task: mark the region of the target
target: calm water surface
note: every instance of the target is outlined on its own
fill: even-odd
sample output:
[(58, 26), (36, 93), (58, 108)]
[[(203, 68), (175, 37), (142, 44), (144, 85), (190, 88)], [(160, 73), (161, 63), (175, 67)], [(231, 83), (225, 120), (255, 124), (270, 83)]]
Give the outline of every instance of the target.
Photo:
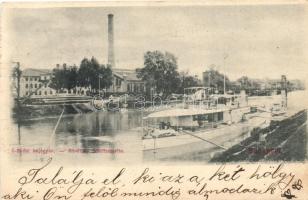
[[(142, 117), (149, 113), (144, 111), (129, 110), (125, 112), (108, 112), (104, 111), (85, 114), (79, 114), (68, 116), (63, 116), (59, 122), (57, 129), (54, 130), (58, 121), (59, 117), (36, 120), (29, 120), (13, 124), (11, 134), (11, 142), (10, 146), (13, 151), (17, 148), (27, 148), (31, 151), (35, 150), (39, 151), (42, 149), (50, 149), (54, 151), (46, 154), (35, 152), (14, 152), (12, 157), (14, 161), (42, 161), (52, 155), (54, 159), (59, 161), (60, 163), (67, 162), (74, 164), (88, 164), (95, 163), (108, 164), (110, 161), (124, 163), (137, 163), (143, 161), (141, 135)], [(288, 110), (291, 114), (303, 108), (307, 108), (307, 104), (304, 100), (308, 96), (305, 91), (300, 91), (289, 94), (288, 103)], [(280, 97), (258, 97), (249, 99), (250, 104), (266, 105), (275, 101), (280, 102)], [(102, 152), (97, 152), (98, 149)]]
[[(54, 130), (60, 117), (44, 119), (23, 121), (19, 123), (14, 123), (12, 134), (12, 141), (11, 145), (12, 149), (16, 150), (20, 148), (30, 149), (31, 152), (14, 152), (14, 159), (19, 161), (36, 160), (44, 159), (51, 154), (62, 159), (72, 161), (85, 157), (89, 158), (94, 157), (103, 161), (110, 160), (115, 160), (123, 162), (135, 162), (142, 159), (141, 142), (141, 133), (140, 128), (142, 125), (142, 118), (146, 112), (129, 110), (125, 112), (108, 112), (104, 111), (84, 114), (79, 114), (68, 116), (63, 116), (59, 122), (57, 129)], [(55, 151), (45, 154), (41, 151), (48, 149)]]

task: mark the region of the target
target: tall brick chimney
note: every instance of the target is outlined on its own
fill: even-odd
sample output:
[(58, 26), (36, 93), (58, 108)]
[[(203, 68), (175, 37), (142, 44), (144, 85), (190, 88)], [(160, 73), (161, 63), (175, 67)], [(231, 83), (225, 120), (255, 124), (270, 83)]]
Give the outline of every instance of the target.
[(114, 37), (113, 18), (113, 14), (108, 14), (108, 63), (111, 67), (115, 67), (114, 52)]

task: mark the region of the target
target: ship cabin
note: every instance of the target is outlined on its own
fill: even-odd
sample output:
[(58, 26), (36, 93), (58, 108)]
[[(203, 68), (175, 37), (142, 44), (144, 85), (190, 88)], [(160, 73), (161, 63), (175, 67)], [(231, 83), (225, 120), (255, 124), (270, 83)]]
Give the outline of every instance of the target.
[(224, 108), (212, 110), (188, 109), (174, 109), (161, 111), (150, 114), (144, 118), (144, 124), (147, 129), (157, 130), (168, 129), (172, 129), (177, 131), (186, 130), (194, 131), (207, 129), (210, 128), (216, 128), (222, 125), (229, 125), (233, 123), (237, 123), (244, 120), (244, 113), (250, 112), (250, 107), (244, 107), (246, 108), (232, 109)]
[(201, 109), (209, 109), (227, 107), (232, 108), (236, 108), (243, 107), (248, 105), (248, 100), (245, 91), (241, 91), (241, 93), (237, 95), (233, 94), (212, 94), (211, 89), (212, 88), (204, 87), (193, 87), (189, 88), (185, 88), (184, 97), (184, 108), (188, 109), (189, 108), (195, 108), (196, 106), (200, 108)]
[(147, 116), (143, 118), (145, 127), (149, 129), (155, 130), (172, 129), (176, 131), (184, 130), (188, 130), (193, 131), (202, 130), (210, 128), (216, 128), (222, 125), (226, 125), (240, 122), (244, 120), (244, 114), (250, 112), (250, 108), (247, 104), (245, 97), (242, 95), (209, 95), (207, 101), (201, 101), (204, 103), (197, 105), (190, 105), (188, 108), (184, 103), (184, 108), (177, 108), (169, 109), (152, 113)]
[(184, 101), (187, 103), (202, 101), (208, 99), (210, 94), (211, 88), (209, 87), (190, 87), (188, 88), (184, 88)]

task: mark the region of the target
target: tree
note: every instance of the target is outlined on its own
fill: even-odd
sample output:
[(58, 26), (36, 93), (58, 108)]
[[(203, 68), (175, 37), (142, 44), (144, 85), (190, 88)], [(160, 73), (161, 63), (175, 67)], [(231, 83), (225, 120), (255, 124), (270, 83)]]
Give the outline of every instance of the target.
[(97, 90), (99, 87), (99, 83), (100, 69), (100, 65), (97, 60), (93, 57), (92, 57), (90, 61), (90, 78), (91, 76), (90, 81), (91, 88)]
[(100, 84), (100, 88), (107, 88), (111, 86), (112, 84), (112, 71), (110, 67), (111, 66), (107, 66), (107, 67), (103, 65), (100, 65), (99, 71), (100, 79), (101, 77)]
[(66, 70), (66, 76), (67, 74), (66, 79), (67, 81), (65, 87), (66, 88), (69, 90), (73, 89), (74, 88), (78, 85), (78, 69), (76, 65), (70, 67), (68, 67), (70, 68)]
[(78, 86), (88, 88), (90, 88), (92, 92), (97, 91), (100, 87), (105, 88), (109, 87), (112, 83), (112, 72), (109, 66), (100, 65), (96, 59), (93, 56), (91, 59), (85, 58), (81, 61), (79, 69), (76, 65), (67, 67), (67, 65), (63, 63), (62, 67), (58, 66), (58, 67), (53, 69), (53, 75), (50, 82), (49, 87), (56, 89), (57, 91), (65, 89), (70, 90), (75, 88)]
[(243, 76), (241, 77), (240, 78), (236, 80), (236, 82), (240, 87), (241, 90), (245, 90), (246, 92), (247, 93), (251, 95), (255, 95), (254, 94), (258, 95), (258, 92), (261, 88), (260, 82), (259, 84), (258, 81), (254, 80), (251, 79), (246, 76)]
[(192, 76), (190, 75), (186, 72), (182, 72), (180, 73), (181, 83), (181, 87), (179, 87), (178, 92), (178, 93), (182, 93), (183, 95), (184, 91), (184, 88), (199, 86), (200, 86), (200, 82), (201, 82), (196, 76)]
[(140, 69), (137, 69), (137, 76), (146, 82), (146, 88), (154, 88), (157, 93), (161, 93), (165, 96), (167, 96), (173, 92), (175, 92), (180, 84), (180, 79), (179, 74), (177, 70), (177, 61), (176, 57), (172, 54), (167, 52), (163, 53), (159, 51), (149, 51), (144, 54), (144, 67)]
[[(204, 72), (203, 75), (203, 81), (205, 86), (209, 87), (213, 87), (222, 92), (224, 91), (224, 75), (222, 74), (218, 71), (211, 68), (211, 69)], [(225, 78), (226, 91), (230, 89), (231, 88), (231, 84), (229, 79), (226, 75)]]
[(90, 61), (86, 58), (84, 58), (81, 62), (78, 72), (78, 80), (79, 86), (89, 88), (91, 84), (91, 69), (90, 65), (91, 65)]
[[(77, 67), (75, 66), (66, 67), (68, 66), (64, 63), (60, 69), (59, 65), (58, 67), (53, 69), (53, 75), (50, 82), (49, 87), (50, 87), (58, 91), (61, 90), (66, 89), (70, 90), (76, 87), (77, 85)], [(43, 81), (45, 80), (40, 81), (44, 84), (47, 84)]]
[(95, 90), (97, 91), (100, 88), (108, 88), (112, 83), (112, 71), (110, 67), (108, 66), (98, 64), (100, 63), (93, 57), (92, 56), (91, 60), (84, 58), (81, 62), (78, 72), (78, 84), (82, 87), (84, 87), (91, 88), (92, 92)]
[(248, 77), (247, 76), (243, 76), (236, 81), (239, 82), (241, 87), (241, 89), (249, 89), (252, 85), (252, 84)]

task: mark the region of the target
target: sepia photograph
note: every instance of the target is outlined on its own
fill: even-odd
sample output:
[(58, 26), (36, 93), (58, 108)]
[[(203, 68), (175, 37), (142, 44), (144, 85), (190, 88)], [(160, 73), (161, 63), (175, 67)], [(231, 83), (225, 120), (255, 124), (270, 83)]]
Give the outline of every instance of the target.
[(5, 60), (3, 64), (9, 71), (10, 127), (7, 131), (9, 160), (14, 163), (45, 162), (50, 156), (55, 161), (72, 165), (108, 165), (118, 163), (132, 164), (145, 163), (208, 163), (302, 162), (307, 159), (307, 97), (306, 90), (308, 73), (307, 66), (307, 4), (290, 4), (238, 5), (234, 4), (210, 5), (128, 6), (95, 6), (57, 6), (51, 7), (9, 6), (5, 10), (5, 21), (2, 28), (5, 33)]
[(307, 102), (308, 54), (308, 3), (300, 0), (242, 1), (219, 0), (215, 1), (174, 0), (158, 1), (129, 1), (21, 3), (1, 3), (0, 127), (0, 199), (55, 200), (138, 199), (177, 200), (232, 200), (262, 199), (273, 200), (307, 199), (308, 177)]

